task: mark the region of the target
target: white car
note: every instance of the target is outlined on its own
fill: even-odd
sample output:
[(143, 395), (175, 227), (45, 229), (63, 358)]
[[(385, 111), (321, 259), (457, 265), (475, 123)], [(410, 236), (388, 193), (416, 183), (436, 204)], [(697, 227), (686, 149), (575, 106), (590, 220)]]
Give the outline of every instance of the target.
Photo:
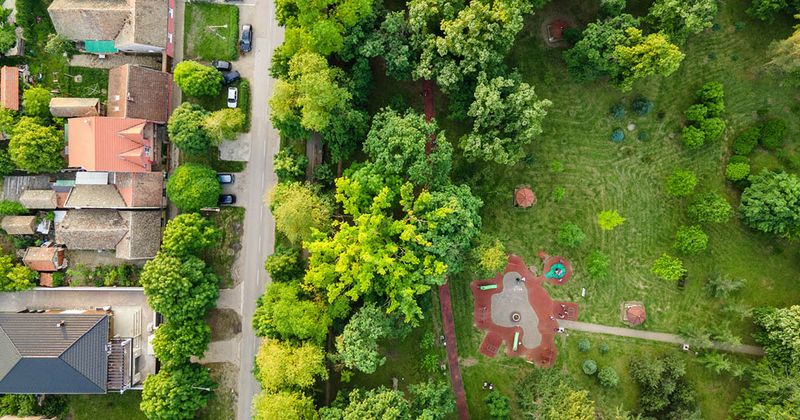
[(236, 87), (230, 86), (232, 87), (228, 87), (227, 100), (227, 107), (230, 108), (236, 108), (238, 105), (238, 88)]

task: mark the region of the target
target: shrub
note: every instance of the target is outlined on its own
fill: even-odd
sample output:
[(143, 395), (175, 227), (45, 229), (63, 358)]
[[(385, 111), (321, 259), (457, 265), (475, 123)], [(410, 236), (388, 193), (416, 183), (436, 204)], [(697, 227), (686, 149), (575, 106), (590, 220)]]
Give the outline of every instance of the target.
[(632, 101), (632, 109), (635, 114), (639, 116), (645, 116), (649, 114), (652, 110), (653, 104), (650, 100), (645, 97), (640, 96), (636, 98)]
[(644, 130), (641, 131), (640, 130), (637, 136), (638, 140), (644, 142), (648, 141), (650, 139), (650, 135), (648, 131)]
[(654, 263), (651, 268), (651, 273), (662, 279), (670, 281), (676, 281), (682, 277), (686, 272), (682, 262), (680, 259), (672, 257), (667, 254), (662, 254)]
[(625, 114), (625, 109), (623, 105), (621, 104), (615, 104), (611, 109), (610, 114), (616, 119), (620, 119), (624, 118)]
[(685, 146), (689, 149), (698, 149), (704, 144), (705, 140), (705, 133), (700, 129), (694, 126), (688, 126), (683, 128), (682, 135), (682, 141)]
[(591, 359), (586, 359), (582, 364), (582, 368), (583, 372), (587, 375), (594, 375), (597, 371), (597, 365), (595, 361)]
[(599, 349), (600, 353), (604, 355), (608, 353), (609, 351), (609, 346), (605, 343), (601, 343), (598, 349)]
[(575, 224), (570, 222), (566, 222), (561, 225), (557, 241), (561, 245), (568, 248), (574, 248), (583, 243), (586, 238), (585, 233)]
[(588, 352), (591, 348), (591, 343), (588, 338), (583, 337), (585, 338), (581, 338), (578, 342), (578, 349), (582, 352)]
[(699, 196), (689, 205), (688, 210), (689, 217), (696, 223), (723, 223), (728, 221), (732, 214), (732, 207), (722, 195), (715, 193), (706, 193)]
[(556, 173), (560, 173), (564, 171), (564, 163), (559, 160), (554, 160), (550, 162), (550, 171)]
[(598, 378), (599, 382), (603, 387), (612, 388), (617, 386), (619, 382), (619, 378), (616, 372), (613, 367), (608, 366), (601, 369), (598, 374)]
[(673, 174), (669, 176), (666, 182), (666, 191), (668, 195), (675, 197), (684, 197), (690, 195), (694, 190), (698, 182), (696, 176), (691, 170), (680, 170), (680, 169), (673, 172)]
[(296, 154), (289, 149), (283, 148), (275, 155), (273, 163), (275, 172), (280, 182), (300, 179), (305, 173), (306, 167), (308, 164), (308, 158), (304, 155)]
[(602, 279), (608, 277), (610, 264), (610, 261), (608, 257), (599, 251), (593, 251), (587, 256), (586, 267), (587, 271), (592, 278)]
[(624, 140), (625, 136), (624, 132), (621, 128), (618, 128), (614, 129), (611, 136), (611, 140), (616, 143), (621, 142)]
[(708, 236), (697, 226), (682, 226), (677, 231), (673, 248), (684, 254), (690, 255), (694, 255), (706, 249), (708, 242)]
[(698, 93), (698, 100), (706, 106), (708, 110), (707, 118), (719, 117), (725, 111), (724, 96), (724, 89), (722, 84), (717, 82), (708, 82), (702, 87)]
[(612, 230), (616, 227), (624, 223), (625, 219), (615, 210), (607, 210), (599, 213), (598, 216), (598, 224), (602, 230)]
[(205, 207), (215, 207), (218, 201), (218, 197), (222, 190), (214, 170), (209, 167), (198, 164), (189, 163), (178, 166), (168, 180), (166, 189), (168, 198), (181, 210), (185, 212), (193, 212)]
[(763, 147), (769, 150), (775, 150), (782, 146), (788, 129), (786, 122), (780, 119), (771, 119), (761, 124), (760, 129), (760, 137), (759, 141)]
[(25, 115), (33, 117), (46, 118), (50, 116), (49, 108), (49, 104), (51, 97), (50, 91), (43, 87), (40, 86), (27, 89), (23, 92), (23, 107)]
[(610, 17), (617, 16), (621, 14), (624, 10), (626, 6), (626, 0), (601, 0), (601, 7), (600, 9), (603, 16)]
[(20, 203), (16, 201), (10, 200), (2, 200), (0, 203), (0, 216), (19, 215), (23, 215), (28, 213), (28, 209), (27, 209)]
[(699, 123), (703, 121), (706, 117), (708, 110), (705, 105), (701, 104), (694, 104), (689, 107), (684, 113), (686, 119), (691, 122), (695, 122)]
[(706, 285), (706, 289), (709, 295), (715, 298), (722, 299), (726, 299), (732, 294), (744, 287), (746, 282), (742, 279), (735, 279), (719, 274), (709, 279)]
[(742, 180), (748, 177), (750, 173), (750, 165), (747, 163), (728, 163), (725, 173), (727, 179), (734, 182)]
[(508, 419), (510, 414), (510, 408), (508, 398), (497, 390), (493, 390), (483, 399), (489, 410), (489, 416), (495, 420), (501, 420)]
[(508, 256), (502, 242), (497, 239), (492, 240), (487, 238), (481, 240), (480, 245), (473, 251), (478, 262), (478, 266), (482, 270), (484, 275), (491, 276), (499, 272), (501, 272), (508, 262)]
[(758, 143), (760, 136), (760, 131), (758, 127), (750, 127), (741, 133), (735, 138), (732, 146), (733, 152), (738, 155), (745, 156), (749, 155)]
[(314, 168), (313, 173), (314, 180), (323, 185), (332, 185), (335, 179), (335, 174), (331, 164), (320, 164)]
[(558, 186), (554, 188), (553, 193), (553, 201), (557, 203), (561, 202), (564, 198), (565, 196), (566, 190), (563, 186)]
[(712, 142), (718, 140), (724, 131), (726, 127), (725, 121), (718, 117), (714, 117), (703, 120), (700, 124), (700, 129), (703, 131), (705, 140)]

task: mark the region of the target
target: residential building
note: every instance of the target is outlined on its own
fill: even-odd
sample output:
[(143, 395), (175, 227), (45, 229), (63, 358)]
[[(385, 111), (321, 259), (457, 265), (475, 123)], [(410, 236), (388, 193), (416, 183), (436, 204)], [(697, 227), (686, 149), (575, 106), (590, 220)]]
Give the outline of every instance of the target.
[(36, 233), (36, 216), (5, 216), (0, 223), (0, 227), (10, 235), (32, 235)]
[(3, 66), (0, 70), (0, 105), (5, 108), (10, 110), (19, 111), (20, 107), (19, 76), (19, 71), (17, 67)]
[[(141, 332), (128, 327), (125, 336), (115, 331), (117, 322), (112, 322), (113, 312), (105, 310), (51, 310), (42, 312), (0, 313), (0, 393), (9, 394), (101, 394), (110, 391), (124, 391), (142, 380), (137, 371), (137, 359), (142, 350), (135, 348), (136, 341), (141, 339)], [(142, 330), (140, 322), (137, 329)]]
[(48, 246), (30, 247), (26, 249), (23, 258), (23, 264), (32, 270), (40, 272), (54, 272), (62, 269), (67, 266), (67, 261), (64, 256), (64, 247), (52, 246)]
[(100, 54), (108, 54), (120, 52), (129, 53), (154, 53), (161, 54), (167, 46), (168, 8), (167, 0), (54, 0), (47, 9), (57, 33), (78, 43), (79, 48), (86, 52)]
[(110, 117), (133, 118), (142, 119), (159, 123), (166, 123), (169, 117), (170, 111), (169, 95), (172, 83), (172, 76), (167, 73), (136, 65), (127, 64), (109, 70), (107, 114)]
[(96, 98), (67, 98), (59, 97), (50, 99), (49, 107), (51, 115), (61, 118), (84, 117), (97, 116), (101, 115), (100, 99)]
[(52, 189), (25, 189), (20, 195), (18, 201), (26, 208), (30, 210), (34, 209), (41, 210), (52, 210), (58, 208), (58, 200), (56, 191)]
[(63, 245), (72, 250), (115, 250), (117, 258), (129, 260), (154, 258), (161, 244), (161, 211), (120, 211), (109, 209), (82, 209), (66, 211), (62, 220), (56, 222), (55, 239), (56, 243)]
[(144, 119), (105, 117), (70, 118), (67, 125), (68, 139), (68, 166), (72, 168), (79, 168), (89, 171), (139, 172), (150, 172), (159, 164), (160, 154), (161, 130), (157, 129), (155, 124)]

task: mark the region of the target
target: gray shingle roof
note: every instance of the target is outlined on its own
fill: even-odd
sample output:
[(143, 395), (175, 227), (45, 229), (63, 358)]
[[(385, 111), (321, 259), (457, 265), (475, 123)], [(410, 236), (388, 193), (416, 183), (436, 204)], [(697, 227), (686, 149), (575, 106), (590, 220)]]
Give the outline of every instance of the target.
[[(28, 313), (0, 313), (0, 393), (71, 394), (106, 393), (107, 359), (106, 347), (109, 337), (109, 318), (104, 314)], [(63, 327), (58, 325), (59, 321), (64, 321)]]

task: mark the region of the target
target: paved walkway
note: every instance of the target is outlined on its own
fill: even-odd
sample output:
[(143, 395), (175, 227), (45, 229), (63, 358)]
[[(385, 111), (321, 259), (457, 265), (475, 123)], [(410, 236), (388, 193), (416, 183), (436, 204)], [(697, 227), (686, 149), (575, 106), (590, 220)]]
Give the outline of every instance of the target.
[[(573, 321), (559, 320), (559, 324), (562, 328), (587, 332), (627, 337), (677, 344), (684, 344), (686, 340), (677, 335), (666, 333), (646, 331), (620, 327), (615, 327), (596, 324)], [(764, 354), (763, 349), (756, 346), (739, 344), (717, 343), (712, 343), (712, 348), (725, 351), (760, 356)]]
[(458, 359), (457, 346), (451, 300), (451, 295), (448, 282), (439, 287), (440, 301), (444, 332), (446, 339), (446, 347), (449, 370), (456, 398), (456, 404), (460, 420), (464, 420), (469, 419), (468, 409)]

